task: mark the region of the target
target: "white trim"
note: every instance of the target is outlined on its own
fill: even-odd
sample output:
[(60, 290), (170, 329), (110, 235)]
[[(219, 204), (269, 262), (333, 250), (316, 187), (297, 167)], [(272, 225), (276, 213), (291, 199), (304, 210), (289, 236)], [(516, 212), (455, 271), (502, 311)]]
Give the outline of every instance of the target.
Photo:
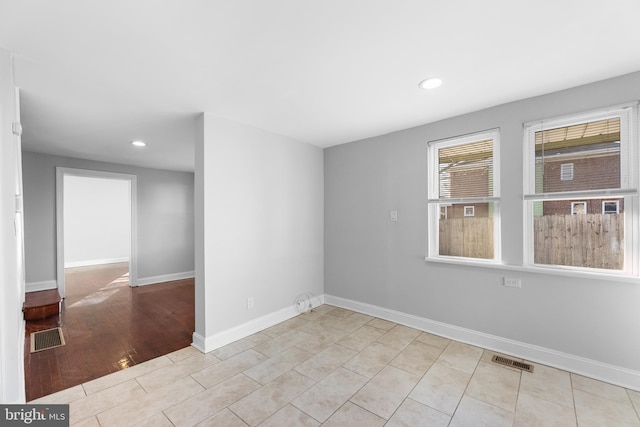
[(324, 295), (325, 303), (339, 307), (352, 310), (387, 320), (458, 341), (524, 359), (528, 361), (543, 364), (634, 390), (640, 391), (640, 371), (636, 371), (539, 346), (513, 340), (476, 331), (389, 309), (343, 298), (329, 295)]
[(427, 142), (427, 146), (430, 147), (436, 145), (439, 147), (448, 147), (457, 145), (461, 145), (470, 143), (493, 139), (493, 135), (500, 133), (500, 128), (494, 128), (476, 132), (450, 137), (440, 139), (436, 140), (431, 140)]
[[(430, 203), (436, 203), (441, 206), (450, 206), (454, 204), (473, 203), (483, 203), (500, 202), (500, 197), (471, 197), (467, 198), (457, 198), (435, 199), (428, 199), (427, 202)], [(443, 203), (444, 200), (447, 203)]]
[(617, 117), (626, 109), (635, 109), (640, 105), (640, 101), (633, 101), (631, 102), (591, 110), (575, 114), (568, 114), (540, 120), (535, 120), (524, 123), (522, 128), (535, 127), (537, 132), (543, 128), (547, 130), (559, 127), (571, 126), (589, 121), (594, 121)]
[(64, 208), (63, 204), (64, 198), (64, 175), (74, 176), (125, 180), (129, 182), (131, 224), (130, 232), (131, 234), (130, 244), (129, 277), (129, 282), (132, 287), (137, 285), (137, 177), (136, 175), (112, 172), (93, 170), (62, 167), (56, 167), (56, 252), (57, 256), (56, 267), (57, 284), (60, 294), (64, 299), (65, 293), (64, 268)]
[(563, 200), (578, 199), (582, 198), (587, 199), (602, 199), (620, 196), (633, 196), (638, 195), (639, 191), (635, 188), (628, 189), (618, 189), (596, 190), (573, 191), (550, 193), (526, 194), (522, 198), (527, 201)]
[(12, 132), (13, 123), (17, 123), (16, 128), (20, 127), (19, 89), (15, 86), (15, 70), (14, 55), (0, 48), (0, 174), (3, 186), (3, 193), (0, 197), (0, 233), (3, 237), (0, 246), (0, 404), (21, 404), (25, 403), (24, 354), (25, 324), (21, 310), (24, 299), (25, 284), (24, 261), (24, 235), (23, 218), (20, 203), (17, 199), (23, 196), (22, 186), (21, 135)]
[(212, 351), (213, 349), (206, 350), (206, 347), (205, 338), (201, 335), (195, 332), (192, 335), (192, 341), (191, 345), (203, 353), (207, 353), (208, 351)]
[(581, 159), (592, 157), (597, 157), (614, 156), (619, 154), (619, 148), (617, 151), (613, 151), (610, 149), (594, 149), (587, 152), (583, 152), (561, 153), (554, 154), (552, 159), (548, 157), (546, 158), (551, 162), (557, 163), (557, 161), (574, 161)]
[(25, 284), (25, 292), (34, 292), (46, 290), (57, 289), (57, 282), (54, 280), (48, 280), (50, 281), (31, 282)]
[(64, 268), (71, 268), (89, 266), (111, 264), (118, 263), (129, 262), (129, 257), (119, 257), (121, 258), (102, 259), (90, 260), (67, 262), (64, 263)]
[[(603, 200), (602, 203), (602, 214), (610, 214), (612, 213), (619, 214), (619, 205), (620, 200), (618, 199), (616, 200)], [(615, 203), (616, 205), (616, 207), (615, 212), (606, 212), (605, 207), (605, 205), (608, 203)]]
[[(192, 346), (204, 353), (206, 353), (256, 333), (294, 317), (300, 314), (293, 305), (268, 314), (267, 314), (232, 328), (219, 332), (207, 337), (201, 335), (194, 332), (192, 336)], [(324, 295), (311, 298), (311, 302), (314, 307), (324, 304)]]
[(582, 205), (583, 206), (583, 210), (582, 214), (587, 214), (587, 206), (586, 201), (578, 201), (576, 202), (571, 202), (571, 215), (575, 215), (579, 214), (575, 211), (575, 207), (578, 205)]
[(196, 273), (193, 271), (189, 271), (187, 272), (175, 273), (163, 275), (146, 277), (142, 278), (138, 278), (137, 286), (143, 286), (173, 281), (178, 280), (194, 278)]
[(640, 278), (627, 275), (617, 270), (591, 269), (587, 270), (578, 267), (564, 266), (552, 266), (548, 267), (542, 264), (533, 266), (513, 265), (502, 264), (491, 260), (485, 260), (473, 258), (459, 257), (446, 257), (442, 256), (437, 258), (425, 257), (425, 262), (448, 264), (460, 266), (490, 268), (495, 270), (512, 271), (556, 276), (584, 278), (593, 280), (635, 284), (640, 286)]

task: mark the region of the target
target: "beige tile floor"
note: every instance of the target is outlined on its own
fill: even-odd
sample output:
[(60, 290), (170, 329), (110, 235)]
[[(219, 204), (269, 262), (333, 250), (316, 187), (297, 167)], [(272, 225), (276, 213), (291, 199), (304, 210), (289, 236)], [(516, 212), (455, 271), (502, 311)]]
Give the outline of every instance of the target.
[(71, 424), (77, 426), (289, 426), (555, 426), (640, 426), (640, 393), (549, 367), (536, 364), (534, 374), (491, 363), (492, 352), (366, 315), (323, 304), (313, 310), (207, 354), (190, 347), (34, 401), (38, 403), (70, 403)]

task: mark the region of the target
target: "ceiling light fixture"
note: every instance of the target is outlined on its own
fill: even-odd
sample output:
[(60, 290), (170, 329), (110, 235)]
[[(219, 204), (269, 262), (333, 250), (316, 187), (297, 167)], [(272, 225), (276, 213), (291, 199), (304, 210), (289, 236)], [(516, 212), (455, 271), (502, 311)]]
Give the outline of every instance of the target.
[(138, 140), (135, 140), (131, 142), (131, 144), (137, 147), (145, 147), (146, 145), (146, 143), (142, 141)]
[(433, 89), (438, 87), (442, 85), (442, 80), (439, 78), (435, 77), (431, 77), (423, 80), (419, 83), (419, 87), (423, 88), (424, 89)]

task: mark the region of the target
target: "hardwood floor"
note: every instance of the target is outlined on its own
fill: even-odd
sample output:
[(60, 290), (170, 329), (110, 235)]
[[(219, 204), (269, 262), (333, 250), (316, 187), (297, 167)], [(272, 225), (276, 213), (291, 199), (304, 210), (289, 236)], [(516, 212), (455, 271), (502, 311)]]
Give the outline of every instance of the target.
[[(25, 377), (27, 401), (59, 391), (126, 368), (190, 345), (195, 326), (194, 279), (187, 279), (134, 288), (128, 286), (127, 263), (71, 269), (66, 276), (66, 297), (63, 301), (60, 315), (41, 320), (27, 321), (25, 341)], [(66, 345), (30, 354), (29, 337), (32, 332), (58, 327), (62, 328)]]

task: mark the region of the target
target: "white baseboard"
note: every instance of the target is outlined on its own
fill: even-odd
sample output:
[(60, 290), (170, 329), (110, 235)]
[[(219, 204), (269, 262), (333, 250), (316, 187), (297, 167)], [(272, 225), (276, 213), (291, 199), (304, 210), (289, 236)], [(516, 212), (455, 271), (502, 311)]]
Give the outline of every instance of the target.
[(163, 275), (146, 277), (137, 279), (136, 286), (143, 286), (165, 282), (186, 279), (195, 277), (195, 271), (188, 271), (190, 272), (185, 272)]
[(25, 284), (25, 292), (33, 292), (53, 289), (57, 289), (57, 280), (48, 280), (50, 281), (33, 282)]
[(64, 268), (71, 268), (88, 266), (109, 264), (118, 263), (129, 262), (129, 257), (121, 257), (117, 258), (103, 259), (89, 260), (66, 262), (64, 264)]
[(191, 346), (192, 346), (204, 353), (205, 353), (212, 350), (206, 350), (205, 339), (203, 336), (195, 332), (192, 335), (192, 341)]
[[(204, 337), (197, 333), (193, 332), (192, 346), (205, 353), (209, 352), (226, 345), (261, 331), (300, 314), (293, 305), (271, 313), (267, 314), (227, 330), (216, 333), (207, 337)], [(324, 295), (311, 299), (311, 303), (315, 307), (324, 303)]]
[(325, 294), (324, 299), (326, 304), (348, 309), (391, 321), (451, 339), (498, 352), (524, 359), (528, 361), (550, 366), (634, 390), (640, 391), (640, 372), (566, 353), (472, 330), (377, 306)]

